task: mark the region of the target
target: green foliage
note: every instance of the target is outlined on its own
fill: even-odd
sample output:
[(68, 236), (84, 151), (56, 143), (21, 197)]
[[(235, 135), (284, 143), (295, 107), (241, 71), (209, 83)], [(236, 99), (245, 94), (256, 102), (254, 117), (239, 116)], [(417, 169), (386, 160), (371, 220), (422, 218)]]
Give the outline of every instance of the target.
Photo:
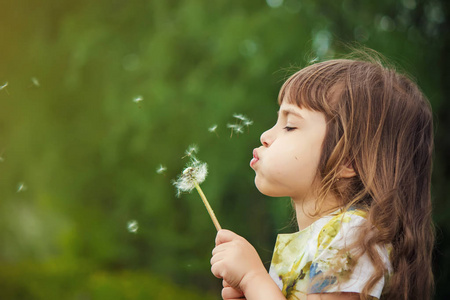
[(109, 299), (113, 300), (164, 299), (212, 300), (219, 299), (211, 294), (192, 289), (181, 288), (169, 280), (154, 275), (149, 272), (132, 270), (120, 271), (111, 271), (93, 270), (92, 266), (68, 265), (64, 262), (47, 262), (41, 265), (32, 262), (13, 265), (2, 265), (2, 272), (0, 276), (0, 285), (2, 292), (2, 298), (14, 300), (19, 299), (33, 299), (38, 300), (43, 299)]
[[(276, 97), (283, 80), (294, 70), (316, 59), (330, 58), (346, 52), (344, 45), (355, 41), (381, 52), (413, 74), (430, 99), (438, 119), (434, 196), (436, 200), (436, 219), (443, 237), (450, 227), (444, 221), (448, 216), (449, 139), (445, 129), (450, 119), (448, 105), (444, 100), (449, 95), (448, 4), (441, 0), (365, 1), (285, 0), (280, 7), (271, 7), (264, 1), (226, 1), (222, 0), (152, 1), (81, 0), (72, 2), (52, 0), (36, 2), (23, 0), (3, 2), (0, 14), (0, 84), (9, 83), (0, 92), (0, 189), (2, 193), (0, 204), (0, 299), (67, 299), (88, 297), (94, 299), (196, 299), (210, 292), (219, 297), (221, 282), (210, 274), (209, 260), (214, 243), (215, 230), (198, 196), (194, 194), (176, 198), (172, 182), (185, 164), (184, 151), (192, 143), (199, 145), (199, 158), (209, 164), (209, 175), (202, 187), (223, 227), (235, 230), (254, 244), (265, 262), (269, 262), (276, 233), (289, 227), (291, 217), (289, 199), (266, 199), (253, 186), (253, 172), (248, 166), (252, 149), (259, 145), (259, 135), (276, 120)], [(441, 238), (437, 258), (438, 299), (444, 299), (450, 292), (444, 285), (448, 277), (439, 261), (449, 265), (440, 254), (450, 249), (447, 239)], [(225, 124), (234, 122), (233, 113), (245, 114), (255, 122), (242, 134), (231, 136)], [(136, 233), (127, 232), (128, 220), (138, 220), (139, 228)], [(156, 172), (160, 163), (168, 168), (164, 175)], [(212, 124), (217, 124), (217, 134), (207, 131)], [(206, 291), (199, 294), (191, 289)]]

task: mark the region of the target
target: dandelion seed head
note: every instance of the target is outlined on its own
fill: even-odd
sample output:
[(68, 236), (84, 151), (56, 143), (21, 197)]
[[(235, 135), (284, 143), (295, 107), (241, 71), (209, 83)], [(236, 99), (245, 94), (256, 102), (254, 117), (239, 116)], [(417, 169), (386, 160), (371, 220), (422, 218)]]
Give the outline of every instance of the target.
[(163, 174), (167, 169), (165, 166), (161, 165), (160, 164), (156, 171), (157, 174)]
[(8, 86), (8, 82), (5, 82), (1, 87), (0, 85), (0, 90), (1, 90), (7, 87)]
[(195, 156), (191, 156), (191, 162), (192, 164), (196, 164), (196, 165), (201, 163)]
[(194, 156), (186, 166), (186, 167), (183, 171), (173, 183), (177, 190), (177, 196), (180, 196), (182, 192), (189, 192), (194, 189), (196, 184), (200, 184), (206, 179), (207, 173), (207, 164), (199, 161)]
[(139, 227), (138, 222), (135, 220), (130, 220), (129, 222), (128, 220), (127, 226), (127, 230), (131, 233), (136, 233)]

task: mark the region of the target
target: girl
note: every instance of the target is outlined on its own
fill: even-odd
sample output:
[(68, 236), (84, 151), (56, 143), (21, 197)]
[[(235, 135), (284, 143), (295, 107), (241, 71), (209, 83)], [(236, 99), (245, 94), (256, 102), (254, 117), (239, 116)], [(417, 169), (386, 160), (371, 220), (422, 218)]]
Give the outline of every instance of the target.
[(282, 87), (278, 99), (280, 106), (277, 123), (261, 136), (261, 146), (254, 150), (251, 166), (255, 171), (255, 185), (263, 194), (276, 197), (286, 196), (291, 197), (296, 213), (299, 231), (292, 234), (283, 234), (278, 236), (269, 273), (265, 269), (255, 249), (243, 238), (230, 231), (222, 230), (218, 232), (211, 262), (213, 275), (223, 279), (222, 299), (334, 299), (431, 299), (433, 284), (431, 261), (434, 238), (431, 217), (430, 182), (433, 141), (432, 115), (429, 103), (418, 88), (411, 80), (376, 61), (338, 59), (314, 64), (299, 71), (289, 78)]

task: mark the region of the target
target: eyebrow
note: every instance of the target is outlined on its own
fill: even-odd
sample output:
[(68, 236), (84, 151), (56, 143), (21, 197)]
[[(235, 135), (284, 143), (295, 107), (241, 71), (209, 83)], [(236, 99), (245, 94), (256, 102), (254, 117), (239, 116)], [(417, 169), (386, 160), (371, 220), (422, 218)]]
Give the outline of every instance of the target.
[(287, 108), (280, 110), (277, 112), (279, 116), (280, 112), (281, 113), (285, 116), (292, 115), (296, 116), (302, 119), (304, 119), (300, 112), (297, 111), (291, 108)]

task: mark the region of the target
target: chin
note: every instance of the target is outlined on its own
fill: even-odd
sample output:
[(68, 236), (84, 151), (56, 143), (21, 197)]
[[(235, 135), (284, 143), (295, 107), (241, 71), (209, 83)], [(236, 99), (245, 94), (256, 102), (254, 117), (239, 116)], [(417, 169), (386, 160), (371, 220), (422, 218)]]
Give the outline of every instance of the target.
[(259, 192), (267, 196), (272, 197), (284, 197), (285, 195), (281, 193), (280, 192), (269, 185), (261, 182), (256, 178), (255, 179), (255, 185)]

